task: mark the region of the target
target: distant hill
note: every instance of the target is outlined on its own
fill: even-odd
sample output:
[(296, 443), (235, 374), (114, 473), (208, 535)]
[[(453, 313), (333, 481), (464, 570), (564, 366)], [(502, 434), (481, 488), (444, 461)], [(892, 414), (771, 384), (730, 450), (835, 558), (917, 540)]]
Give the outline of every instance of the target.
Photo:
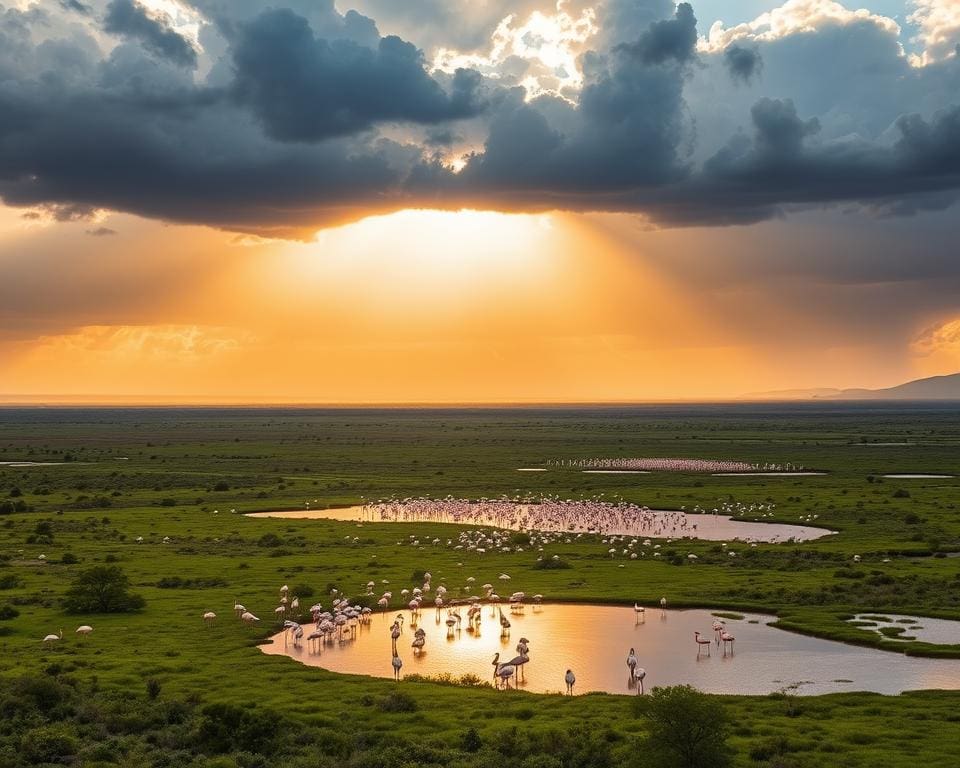
[(815, 399), (832, 400), (960, 400), (960, 373), (914, 380), (897, 386), (881, 389), (872, 389), (855, 388), (851, 389), (819, 388), (786, 390), (745, 394), (742, 399), (761, 400), (811, 400)]

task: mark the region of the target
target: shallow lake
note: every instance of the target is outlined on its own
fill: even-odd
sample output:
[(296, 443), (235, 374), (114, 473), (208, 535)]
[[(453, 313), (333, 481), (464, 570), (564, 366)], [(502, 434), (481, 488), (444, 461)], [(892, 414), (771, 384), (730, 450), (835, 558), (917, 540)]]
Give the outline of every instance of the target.
[[(960, 644), (960, 622), (950, 620), (929, 618), (898, 614), (882, 613), (857, 614), (853, 621), (869, 621), (876, 626), (861, 626), (857, 628), (867, 631), (878, 632), (882, 628), (899, 628), (903, 630), (902, 637), (930, 643), (947, 645)], [(894, 636), (889, 638), (893, 642), (901, 642), (902, 638)]]
[[(396, 646), (403, 663), (401, 675), (475, 675), (485, 681), (493, 680), (493, 654), (500, 652), (501, 661), (513, 659), (517, 642), (522, 637), (529, 639), (529, 659), (518, 687), (531, 692), (563, 692), (565, 670), (571, 668), (576, 676), (575, 694), (599, 691), (621, 694), (636, 693), (629, 683), (626, 656), (633, 646), (646, 673), (644, 688), (687, 683), (710, 693), (739, 694), (766, 694), (797, 684), (796, 692), (809, 695), (845, 691), (870, 691), (892, 695), (909, 689), (960, 689), (960, 660), (918, 658), (794, 634), (767, 626), (773, 617), (749, 614), (742, 620), (725, 620), (727, 632), (735, 636), (734, 651), (726, 654), (714, 643), (698, 655), (695, 631), (713, 640), (712, 615), (709, 611), (648, 609), (640, 623), (632, 607), (548, 604), (541, 607), (527, 605), (523, 614), (505, 613), (512, 624), (509, 637), (502, 637), (498, 620), (484, 604), (480, 632), (460, 631), (448, 638), (445, 609), (438, 614), (434, 607), (424, 608), (418, 623), (427, 632), (424, 652), (414, 655), (410, 611), (403, 611), (404, 627)], [(305, 639), (297, 649), (280, 634), (260, 649), (270, 655), (287, 655), (302, 663), (341, 673), (392, 677), (390, 628), (397, 611), (374, 615), (370, 625), (357, 627), (355, 639), (310, 648)], [(466, 607), (461, 609), (466, 627)]]
[[(644, 523), (616, 525), (603, 529), (602, 533), (657, 538), (683, 538), (716, 541), (735, 541), (775, 543), (791, 540), (808, 541), (835, 533), (825, 528), (787, 524), (754, 522), (723, 515), (705, 514), (689, 514), (681, 512), (648, 510)], [(406, 523), (431, 522), (494, 526), (504, 528), (517, 528), (508, 517), (484, 519), (458, 520), (440, 514), (424, 515), (406, 515), (401, 512), (385, 517), (370, 512), (369, 508), (353, 506), (340, 508), (247, 513), (253, 517), (268, 517), (284, 519), (325, 519), (356, 522), (402, 522)], [(559, 525), (537, 525), (536, 530), (562, 531), (567, 529)], [(570, 532), (575, 533), (587, 532), (579, 528)], [(663, 523), (653, 522), (661, 515)]]

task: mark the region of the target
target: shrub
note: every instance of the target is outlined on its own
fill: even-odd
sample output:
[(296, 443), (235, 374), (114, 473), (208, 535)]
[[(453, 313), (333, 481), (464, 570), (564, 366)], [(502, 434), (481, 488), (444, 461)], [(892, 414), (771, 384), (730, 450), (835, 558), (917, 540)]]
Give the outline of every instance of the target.
[(470, 753), (477, 752), (482, 746), (482, 740), (476, 729), (471, 727), (462, 734), (460, 742), (462, 750)]
[(21, 744), (21, 754), (32, 763), (62, 763), (67, 762), (76, 754), (77, 748), (76, 742), (72, 735), (61, 726), (42, 726), (28, 731), (24, 734)]
[(224, 492), (230, 490), (230, 485), (226, 481), (222, 480), (216, 483), (213, 487), (213, 490), (217, 492)]
[(731, 752), (727, 742), (729, 727), (728, 716), (720, 703), (690, 686), (683, 685), (654, 689), (652, 696), (637, 699), (635, 706), (647, 722), (648, 732), (644, 748), (652, 764), (666, 768), (721, 768), (731, 764)]
[(29, 507), (22, 500), (14, 501), (6, 500), (0, 503), (0, 515), (4, 515), (29, 511)]
[(79, 560), (76, 555), (70, 552), (67, 552), (62, 555), (60, 563), (66, 565), (70, 565), (77, 564)]
[(145, 601), (140, 595), (129, 593), (129, 579), (119, 566), (108, 566), (104, 565), (85, 569), (79, 573), (66, 593), (63, 604), (69, 613), (123, 613), (140, 609), (145, 605)]
[(905, 489), (900, 488), (896, 490), (893, 494), (893, 498), (911, 498), (910, 492)]
[(281, 721), (276, 713), (260, 709), (246, 709), (230, 704), (212, 704), (204, 707), (197, 737), (202, 748), (221, 754), (239, 749), (253, 753), (264, 754), (272, 753), (279, 738), (281, 729)]
[(20, 582), (19, 577), (15, 574), (6, 574), (0, 578), (0, 590), (7, 590), (16, 588)]
[(396, 713), (417, 711), (417, 701), (407, 693), (396, 691), (390, 693), (377, 702), (377, 708), (384, 712)]
[(553, 558), (538, 560), (533, 566), (535, 570), (550, 570), (569, 569), (573, 566), (566, 561), (561, 559), (554, 559)]
[(0, 607), (0, 620), (9, 620), (19, 617), (19, 611), (12, 606), (8, 605), (3, 605), (5, 606)]

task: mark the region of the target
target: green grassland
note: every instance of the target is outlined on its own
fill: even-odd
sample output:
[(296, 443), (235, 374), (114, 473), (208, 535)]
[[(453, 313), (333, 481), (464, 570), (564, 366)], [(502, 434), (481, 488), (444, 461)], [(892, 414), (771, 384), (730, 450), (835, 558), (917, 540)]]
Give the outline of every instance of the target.
[[(417, 570), (447, 575), (510, 573), (516, 588), (561, 600), (654, 604), (664, 594), (673, 605), (774, 612), (785, 629), (916, 654), (960, 656), (960, 647), (888, 640), (844, 622), (855, 613), (899, 613), (960, 619), (960, 503), (959, 479), (891, 480), (880, 475), (898, 472), (960, 474), (960, 411), (949, 406), (755, 406), (434, 410), (9, 409), (0, 411), (0, 461), (64, 462), (54, 466), (0, 467), (0, 502), (23, 503), (29, 510), (0, 515), (0, 609), (15, 615), (0, 621), (0, 766), (57, 763), (56, 739), (66, 739), (80, 764), (184, 766), (469, 765), (590, 766), (642, 764), (643, 723), (630, 696), (591, 695), (571, 699), (428, 682), (393, 682), (333, 674), (260, 653), (255, 644), (267, 634), (279, 584), (309, 587), (322, 602), (332, 586), (358, 597), (369, 579), (410, 586)], [(246, 511), (340, 505), (395, 495), (478, 497), (527, 493), (619, 497), (655, 508), (714, 507), (719, 500), (776, 503), (774, 522), (797, 522), (806, 514), (839, 533), (811, 543), (742, 547), (736, 559), (711, 542), (664, 543), (660, 560), (612, 560), (596, 538), (551, 546), (572, 568), (541, 571), (532, 551), (483, 555), (407, 544), (408, 536), (453, 538), (454, 526), (345, 523), (246, 518)], [(871, 695), (717, 697), (729, 712), (737, 766), (953, 766), (960, 741), (960, 692), (933, 691), (890, 697)], [(518, 474), (515, 468), (596, 456), (666, 456), (799, 463), (829, 474), (794, 478), (714, 477), (694, 474), (588, 475), (570, 470)], [(103, 563), (119, 564), (148, 605), (137, 613), (92, 616), (65, 615), (62, 597), (78, 570)], [(238, 599), (265, 619), (258, 628), (240, 626), (229, 610)], [(268, 736), (236, 718), (238, 710), (269, 726)], [(43, 647), (40, 638), (63, 627), (64, 641)], [(85, 640), (72, 633), (81, 622), (96, 628)], [(221, 618), (205, 628), (199, 616), (211, 609)], [(211, 704), (235, 706), (217, 714)]]

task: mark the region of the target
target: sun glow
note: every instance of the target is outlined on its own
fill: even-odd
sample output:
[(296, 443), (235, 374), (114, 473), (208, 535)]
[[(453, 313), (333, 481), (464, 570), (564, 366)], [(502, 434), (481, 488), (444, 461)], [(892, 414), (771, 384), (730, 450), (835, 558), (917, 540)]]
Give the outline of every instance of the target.
[(559, 0), (553, 15), (534, 10), (524, 21), (514, 14), (506, 16), (497, 27), (492, 37), (490, 50), (485, 54), (466, 54), (453, 49), (439, 48), (433, 60), (434, 69), (450, 73), (461, 67), (473, 68), (491, 78), (516, 82), (525, 88), (527, 100), (547, 94), (569, 98), (582, 87), (583, 77), (577, 59), (587, 40), (597, 32), (596, 15), (592, 8), (584, 9), (579, 16), (573, 16), (566, 9), (567, 2)]

